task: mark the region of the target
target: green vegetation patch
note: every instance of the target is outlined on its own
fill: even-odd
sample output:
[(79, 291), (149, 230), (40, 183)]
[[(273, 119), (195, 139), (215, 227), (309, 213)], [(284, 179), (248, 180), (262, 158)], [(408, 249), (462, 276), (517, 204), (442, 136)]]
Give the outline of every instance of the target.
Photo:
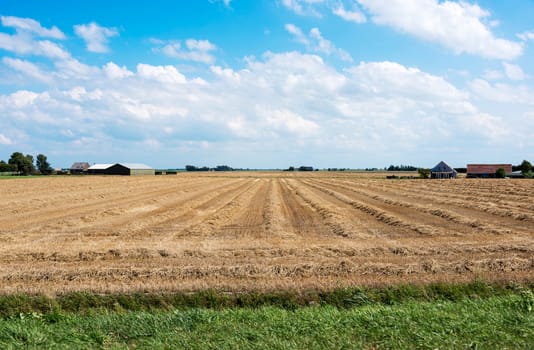
[(84, 315), (56, 311), (45, 314), (27, 313), (0, 319), (0, 349), (65, 348), (124, 349), (128, 348), (207, 349), (367, 349), (374, 348), (415, 349), (531, 349), (534, 344), (534, 314), (532, 307), (533, 296), (530, 290), (522, 293), (481, 299), (464, 299), (460, 301), (436, 301), (430, 302), (412, 301), (393, 305), (375, 304), (352, 308), (339, 308), (329, 305), (308, 307), (291, 310), (269, 306), (257, 308), (229, 308), (221, 310), (199, 309), (195, 308), (183, 310), (102, 312)]
[(52, 297), (41, 295), (0, 295), (0, 317), (8, 317), (24, 313), (47, 313), (57, 309), (63, 312), (84, 313), (102, 310), (117, 311), (145, 311), (200, 308), (220, 310), (230, 308), (258, 308), (268, 306), (289, 310), (294, 310), (307, 306), (332, 306), (342, 309), (375, 304), (391, 305), (413, 301), (460, 301), (466, 299), (476, 299), (512, 295), (534, 290), (534, 285), (502, 284), (492, 284), (481, 281), (475, 281), (465, 284), (436, 283), (427, 285), (405, 285), (377, 288), (366, 288), (354, 287), (337, 289), (330, 291), (286, 292), (256, 293), (225, 293), (224, 291), (210, 290), (188, 293), (161, 294), (151, 293), (113, 294), (73, 293)]

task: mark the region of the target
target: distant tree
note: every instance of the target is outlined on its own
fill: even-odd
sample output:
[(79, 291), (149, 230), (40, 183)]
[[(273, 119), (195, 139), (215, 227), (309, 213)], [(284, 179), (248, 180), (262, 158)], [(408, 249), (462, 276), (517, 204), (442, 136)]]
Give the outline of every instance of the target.
[(506, 177), (506, 173), (504, 169), (502, 168), (500, 168), (496, 170), (495, 174), (496, 178), (504, 178)]
[(525, 160), (524, 159), (520, 166), (520, 169), (523, 175), (525, 175), (525, 176), (530, 173), (531, 175), (532, 171), (532, 165), (529, 161)]
[(33, 163), (33, 156), (29, 155), (24, 156), (22, 153), (18, 152), (14, 152), (11, 156), (8, 162), (8, 163), (14, 165), (16, 168), (15, 172), (16, 171), (23, 175), (27, 175), (31, 174), (35, 172), (35, 169)]
[(12, 172), (17, 170), (15, 165), (6, 163), (2, 160), (0, 160), (0, 172)]
[(48, 164), (47, 157), (43, 154), (38, 154), (36, 160), (36, 166), (40, 173), (44, 175), (48, 175), (52, 173), (53, 170), (49, 163)]
[(290, 166), (288, 169), (288, 171), (295, 171), (295, 167), (294, 166)]
[(431, 170), (427, 168), (419, 168), (418, 171), (420, 178), (425, 179), (429, 179), (431, 174)]
[(387, 171), (417, 171), (418, 169), (417, 167), (409, 165), (390, 165), (387, 169)]
[(198, 168), (196, 166), (190, 165), (186, 165), (185, 167), (186, 171), (198, 171)]

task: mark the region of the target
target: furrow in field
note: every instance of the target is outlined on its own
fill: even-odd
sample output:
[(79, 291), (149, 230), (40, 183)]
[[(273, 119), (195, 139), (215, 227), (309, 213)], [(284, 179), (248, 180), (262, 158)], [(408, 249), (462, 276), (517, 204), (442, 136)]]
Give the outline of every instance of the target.
[[(140, 236), (145, 237), (155, 234), (173, 233), (181, 226), (187, 224), (187, 220), (208, 215), (210, 211), (214, 211), (224, 204), (227, 197), (240, 192), (247, 186), (246, 180), (240, 179), (235, 179), (234, 181), (222, 184), (215, 187), (203, 185), (202, 190), (184, 194), (168, 194), (169, 200), (159, 206), (149, 207), (141, 212), (133, 212), (126, 216), (122, 216), (115, 220), (111, 220), (102, 227), (96, 229), (96, 231), (108, 230), (121, 232), (121, 237), (124, 238)], [(95, 227), (90, 230), (95, 231)]]
[[(505, 211), (501, 209), (487, 208), (480, 204), (479, 198), (474, 194), (468, 199), (462, 200), (453, 200), (442, 195), (433, 195), (421, 190), (407, 190), (404, 188), (384, 189), (383, 186), (369, 185), (364, 190), (360, 184), (344, 182), (345, 186), (349, 186), (352, 190), (372, 196), (377, 197), (387, 197), (386, 200), (399, 203), (398, 197), (401, 199), (400, 203), (405, 206), (417, 207), (421, 210), (440, 216), (451, 219), (453, 221), (466, 224), (495, 233), (509, 233), (513, 231), (530, 233), (532, 224), (525, 214), (519, 214), (516, 210), (512, 209)], [(418, 204), (425, 203), (425, 205)]]
[(233, 237), (246, 237), (250, 236), (257, 237), (266, 237), (265, 226), (270, 218), (266, 216), (265, 206), (272, 186), (272, 179), (257, 179), (256, 181), (259, 185), (256, 191), (249, 201), (244, 207), (240, 206), (240, 212), (235, 211), (237, 216), (232, 217), (228, 223), (221, 228), (225, 235), (229, 235)]
[[(17, 214), (12, 213), (8, 216), (0, 215), (0, 233), (12, 233), (19, 230), (26, 232), (39, 231), (56, 228), (64, 228), (69, 226), (69, 219), (78, 218), (80, 222), (71, 223), (72, 226), (78, 227), (83, 226), (83, 222), (89, 222), (101, 220), (106, 217), (119, 215), (135, 207), (141, 203), (156, 203), (158, 199), (165, 199), (169, 193), (185, 191), (184, 186), (177, 181), (161, 188), (159, 184), (154, 188), (146, 189), (139, 191), (124, 193), (112, 193), (104, 196), (100, 196), (92, 199), (90, 203), (78, 202), (75, 196), (71, 202), (65, 202), (58, 205), (49, 205), (43, 210), (35, 210), (30, 207)], [(202, 188), (202, 184), (191, 184), (189, 190), (194, 190)], [(80, 196), (84, 196), (83, 192)]]
[(320, 213), (307, 203), (300, 197), (296, 193), (296, 189), (289, 184), (287, 180), (283, 179), (276, 181), (276, 200), (275, 204), (276, 212), (276, 217), (284, 221), (280, 224), (286, 231), (294, 233), (292, 235), (303, 237), (322, 236), (331, 230), (326, 226)]
[[(246, 234), (251, 229), (260, 230), (263, 223), (262, 213), (258, 214), (256, 210), (252, 212), (250, 211), (253, 206), (253, 202), (257, 207), (257, 198), (266, 195), (268, 183), (267, 180), (259, 179), (247, 179), (248, 186), (242, 191), (238, 193), (236, 192), (234, 197), (229, 200), (218, 210), (212, 211), (199, 222), (194, 222), (189, 225), (176, 234), (181, 237), (212, 237), (215, 239), (220, 239), (225, 237), (229, 239), (234, 239)], [(237, 221), (240, 222), (244, 214), (249, 215), (261, 215), (255, 218), (256, 223), (252, 224), (248, 221), (247, 226), (240, 227), (239, 224), (233, 224)]]
[[(451, 230), (456, 234), (466, 235), (472, 233), (473, 229), (496, 234), (509, 233), (509, 228), (489, 224), (476, 219), (472, 219), (463, 215), (460, 215), (444, 208), (434, 208), (428, 205), (422, 205), (409, 202), (405, 196), (401, 196), (402, 200), (397, 200), (398, 196), (392, 198), (381, 193), (377, 194), (375, 189), (371, 187), (370, 190), (365, 190), (352, 186), (339, 183), (331, 184), (344, 191), (349, 191), (358, 196), (368, 198), (376, 202), (380, 202), (391, 207), (396, 207), (404, 214), (408, 214), (412, 211), (431, 215), (449, 222), (444, 224), (441, 220), (436, 220), (435, 225), (441, 225)], [(322, 182), (320, 182), (326, 185), (330, 185)], [(410, 209), (410, 211), (401, 209)]]
[(191, 234), (197, 235), (201, 232), (206, 235), (211, 235), (213, 230), (217, 225), (217, 220), (223, 220), (234, 210), (235, 204), (242, 197), (254, 186), (254, 181), (246, 180), (235, 187), (236, 186), (221, 192), (212, 193), (209, 199), (198, 205), (189, 205), (187, 210), (182, 211), (179, 216), (175, 216), (157, 224), (156, 226), (150, 227), (150, 231), (159, 235), (163, 234), (161, 239), (169, 242), (174, 238), (182, 236), (187, 236)]
[[(530, 182), (523, 182), (526, 186), (509, 189), (510, 193), (501, 194), (504, 192), (495, 190), (494, 192), (484, 193), (474, 186), (465, 186), (465, 182), (476, 181), (475, 184), (481, 184), (480, 180), (466, 180), (462, 181), (446, 182), (450, 187), (442, 185), (443, 181), (416, 181), (411, 183), (407, 181), (403, 181), (403, 186), (396, 186), (399, 184), (379, 185), (382, 189), (405, 194), (414, 197), (419, 194), (419, 198), (426, 201), (437, 201), (440, 203), (452, 204), (464, 208), (480, 212), (484, 212), (505, 218), (509, 217), (516, 220), (534, 222), (534, 205), (530, 199), (528, 193), (534, 192), (534, 186), (528, 186)], [(514, 195), (513, 192), (521, 192), (521, 195)]]
[(331, 195), (312, 186), (307, 185), (305, 182), (300, 180), (288, 180), (288, 182), (295, 190), (295, 194), (302, 199), (305, 203), (313, 208), (321, 217), (323, 222), (330, 229), (324, 234), (345, 237), (358, 238), (369, 237), (384, 234), (384, 232), (390, 230), (380, 223), (377, 223), (360, 213), (355, 213), (352, 206)]
[[(369, 215), (381, 222), (393, 227), (400, 227), (411, 231), (421, 235), (454, 234), (454, 232), (441, 230), (441, 227), (436, 227), (434, 220), (425, 220), (420, 217), (420, 213), (416, 215), (407, 215), (406, 211), (400, 211), (396, 207), (377, 202), (368, 197), (362, 196), (358, 197), (349, 192), (339, 188), (334, 185), (327, 185), (323, 183), (317, 184), (316, 180), (312, 181), (304, 181), (307, 185), (332, 196), (360, 211)], [(447, 225), (444, 229), (448, 229)]]

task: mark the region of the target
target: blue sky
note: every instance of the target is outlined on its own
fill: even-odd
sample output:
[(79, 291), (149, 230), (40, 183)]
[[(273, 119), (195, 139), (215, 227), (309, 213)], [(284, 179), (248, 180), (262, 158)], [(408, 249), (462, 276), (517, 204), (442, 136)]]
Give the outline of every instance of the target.
[(319, 167), (382, 167), (392, 164), (411, 164), (430, 167), (442, 159), (457, 167), (474, 162), (520, 163), (524, 159), (534, 160), (534, 0), (489, 1), (393, 0), (264, 0), (118, 1), (0, 0), (0, 159), (7, 160), (12, 152), (45, 153), (54, 167), (68, 167), (73, 161), (106, 162), (143, 162), (156, 167), (182, 167), (187, 164), (215, 166), (223, 164), (247, 168), (280, 168), (303, 165)]

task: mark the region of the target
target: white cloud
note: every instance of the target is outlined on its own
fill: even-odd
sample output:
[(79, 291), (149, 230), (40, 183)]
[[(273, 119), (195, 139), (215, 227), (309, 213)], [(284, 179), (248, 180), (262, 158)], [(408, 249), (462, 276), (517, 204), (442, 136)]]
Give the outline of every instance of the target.
[(526, 31), (528, 32), (524, 32), (517, 35), (521, 40), (525, 41), (525, 42), (530, 40), (534, 40), (534, 31)]
[(507, 77), (512, 80), (518, 81), (526, 79), (526, 75), (523, 71), (521, 67), (515, 64), (511, 64), (509, 63), (503, 62), (504, 70)]
[(181, 84), (186, 83), (186, 79), (184, 75), (179, 72), (174, 66), (156, 66), (145, 64), (137, 64), (137, 72), (138, 76), (144, 79), (153, 80), (157, 81), (161, 83)]
[(301, 29), (293, 24), (286, 24), (285, 27), (286, 31), (293, 35), (293, 36), (297, 42), (305, 45), (310, 51), (318, 53), (322, 53), (328, 55), (334, 54), (340, 57), (343, 61), (351, 62), (352, 58), (349, 53), (342, 49), (337, 47), (330, 41), (324, 38), (318, 28), (312, 28), (307, 36), (303, 33)]
[(215, 56), (211, 52), (217, 49), (215, 45), (207, 40), (187, 39), (185, 43), (187, 49), (183, 49), (180, 41), (171, 41), (167, 43), (161, 48), (156, 48), (155, 51), (159, 51), (171, 58), (175, 58), (208, 64), (213, 64), (215, 61)]
[(33, 104), (40, 96), (40, 94), (25, 90), (20, 90), (8, 96), (10, 97), (9, 101), (14, 105), (12, 106), (19, 108), (28, 106)]
[(483, 77), (488, 80), (499, 80), (503, 78), (504, 76), (502, 72), (498, 70), (486, 70), (484, 73)]
[(281, 3), (284, 7), (299, 15), (304, 16), (314, 16), (319, 17), (321, 16), (320, 12), (316, 10), (315, 5), (325, 3), (325, 0), (282, 0)]
[(186, 41), (186, 45), (189, 50), (204, 51), (202, 52), (212, 51), (216, 49), (216, 46), (208, 41), (209, 40), (203, 40), (187, 39)]
[(108, 42), (110, 37), (118, 36), (119, 34), (117, 28), (108, 28), (100, 26), (96, 22), (92, 22), (88, 24), (75, 25), (74, 28), (76, 34), (83, 39), (86, 43), (87, 50), (92, 52), (101, 53), (105, 53), (109, 51)]
[(511, 60), (523, 55), (523, 44), (495, 37), (488, 26), (484, 22), (491, 14), (476, 4), (470, 4), (464, 1), (459, 2), (431, 0), (357, 0), (365, 9), (371, 13), (373, 22), (377, 24), (390, 26), (398, 30), (431, 42), (436, 42), (451, 49), (457, 54), (465, 53), (490, 58)]
[[(7, 95), (0, 94), (0, 107), (5, 135), (21, 140), (16, 130), (23, 130), (43, 152), (84, 156), (101, 161), (102, 154), (112, 154), (116, 157), (131, 158), (168, 166), (168, 159), (180, 153), (179, 162), (189, 159), (203, 159), (204, 163), (224, 161), (231, 165), (284, 166), (296, 160), (312, 164), (318, 159), (336, 159), (327, 166), (352, 164), (370, 166), (390, 161), (380, 157), (381, 152), (392, 157), (428, 157), (433, 163), (436, 149), (429, 149), (429, 135), (439, 138), (441, 144), (466, 144), (466, 140), (485, 147), (496, 138), (525, 136), (526, 132), (521, 120), (531, 105), (518, 112), (516, 119), (497, 113), (488, 113), (473, 103), (484, 99), (474, 90), (462, 91), (442, 77), (394, 62), (362, 62), (344, 70), (338, 70), (316, 55), (293, 52), (274, 53), (270, 51), (259, 58), (248, 57), (240, 69), (214, 66), (204, 72), (202, 79), (185, 75), (174, 66), (139, 63), (134, 73), (112, 61), (100, 68), (88, 66), (90, 79), (74, 75), (40, 93), (24, 90)], [(259, 151), (272, 156), (272, 162), (263, 157), (258, 157)], [(147, 146), (160, 147), (156, 157)], [(523, 95), (521, 101), (534, 101), (531, 95)], [(501, 87), (488, 84), (490, 91)], [(192, 43), (196, 49), (204, 44)], [(509, 86), (511, 94), (518, 93)]]
[(271, 110), (269, 107), (256, 107), (256, 112), (260, 118), (261, 117), (262, 130), (273, 130), (277, 132), (300, 135), (303, 136), (310, 136), (316, 133), (320, 128), (318, 124), (312, 121), (307, 120), (300, 115), (289, 110)]
[(462, 122), (467, 129), (473, 132), (482, 134), (486, 137), (493, 142), (506, 142), (507, 138), (513, 133), (508, 126), (501, 118), (485, 113), (474, 114), (463, 119)]
[(332, 12), (346, 21), (353, 22), (358, 24), (365, 23), (366, 21), (366, 17), (355, 5), (353, 10), (352, 11), (346, 10), (344, 6), (340, 3), (338, 6), (332, 9)]
[(103, 68), (104, 71), (109, 78), (114, 79), (121, 79), (129, 77), (134, 75), (134, 73), (130, 71), (124, 66), (120, 67), (116, 64), (112, 62), (108, 62)]
[(58, 70), (55, 74), (60, 78), (65, 80), (72, 79), (89, 80), (97, 76), (100, 72), (99, 68), (87, 65), (71, 57), (61, 60), (55, 61), (54, 64)]
[(20, 55), (29, 55), (42, 56), (53, 59), (64, 59), (70, 57), (70, 54), (62, 48), (59, 44), (46, 40), (34, 40), (34, 38), (25, 34), (21, 34), (9, 35), (4, 33), (0, 33), (0, 48)]
[(45, 83), (49, 83), (53, 80), (50, 74), (44, 72), (36, 65), (28, 61), (6, 57), (5, 56), (2, 60), (3, 63), (17, 71), (31, 78)]
[(468, 83), (470, 90), (477, 96), (492, 102), (507, 103), (513, 104), (514, 106), (517, 104), (529, 106), (534, 106), (534, 90), (525, 85), (519, 85), (515, 84), (513, 85), (500, 83), (492, 84), (485, 80), (481, 79), (476, 79)]
[(285, 27), (286, 31), (293, 35), (294, 39), (298, 42), (305, 45), (309, 45), (311, 43), (310, 42), (307, 37), (302, 31), (300, 28), (293, 24), (286, 24)]
[(65, 35), (55, 26), (49, 29), (42, 27), (39, 22), (29, 18), (24, 18), (9, 16), (2, 16), (0, 18), (3, 26), (15, 28), (19, 32), (26, 32), (34, 34), (41, 37), (47, 37), (55, 39), (65, 39)]
[(9, 145), (13, 144), (13, 141), (9, 138), (3, 134), (1, 132), (0, 135), (0, 144), (5, 145)]

